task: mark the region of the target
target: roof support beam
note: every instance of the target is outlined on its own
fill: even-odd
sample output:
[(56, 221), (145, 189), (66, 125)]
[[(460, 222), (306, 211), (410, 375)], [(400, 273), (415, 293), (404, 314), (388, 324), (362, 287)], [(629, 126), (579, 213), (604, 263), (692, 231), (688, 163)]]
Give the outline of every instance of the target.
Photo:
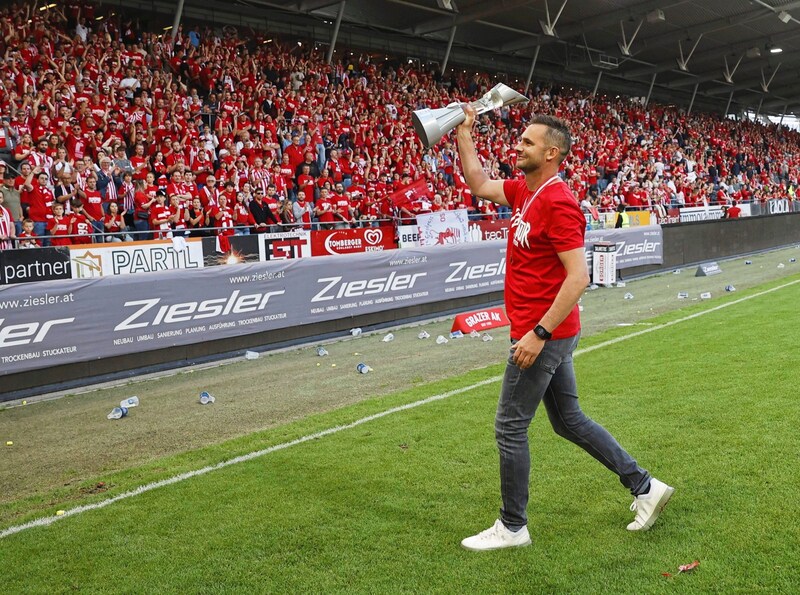
[(688, 107), (687, 114), (687, 116), (691, 114), (695, 99), (699, 85), (700, 84), (695, 84), (690, 102)]
[[(647, 0), (636, 5), (605, 12), (576, 22), (566, 26), (559, 30), (559, 39), (569, 39), (589, 31), (612, 25), (625, 18), (632, 17), (642, 17), (653, 10), (667, 7), (681, 5), (691, 0)], [(505, 53), (528, 49), (534, 47), (538, 44), (546, 45), (555, 41), (556, 37), (546, 37), (540, 41), (528, 39), (520, 39), (511, 41), (501, 46), (501, 51)]]
[(734, 92), (735, 91), (731, 90), (726, 106), (724, 113), (726, 117), (729, 112), (730, 106), (733, 98)]
[(680, 41), (678, 42), (679, 48), (680, 58), (676, 59), (679, 68), (684, 72), (688, 72), (688, 63), (695, 51), (703, 35), (702, 32), (695, 42), (691, 50), (685, 58), (684, 57), (683, 49)]
[(544, 34), (551, 37), (557, 37), (555, 30), (555, 27), (563, 12), (568, 0), (564, 0), (562, 5), (554, 19), (551, 20), (548, 0), (545, 0), (546, 21), (541, 20), (539, 21)]
[[(455, 21), (456, 26), (465, 24), (508, 11), (530, 4), (530, 0), (509, 0), (499, 1), (495, 0), (494, 2), (489, 2), (485, 4), (480, 4), (477, 8), (457, 14)], [(450, 28), (454, 24), (452, 13), (450, 14), (424, 22), (418, 24), (413, 27), (410, 32), (417, 36), (421, 36), (440, 31)]]
[(741, 62), (745, 54), (742, 54), (736, 64), (731, 71), (729, 67), (726, 55), (724, 58), (725, 66), (725, 70), (723, 71), (723, 75), (725, 79), (729, 84), (733, 84), (733, 76), (741, 63)]
[(331, 40), (326, 57), (326, 63), (331, 64), (342, 20), (345, 8), (346, 0), (341, 0), (338, 8), (337, 15)]
[(184, 0), (179, 0), (174, 17), (173, 24), (170, 32), (171, 34), (170, 39), (171, 39), (170, 43), (171, 47), (175, 42), (177, 38), (184, 5)]
[(540, 46), (536, 46), (533, 57), (527, 77), (523, 94), (527, 95), (531, 82), (536, 63), (537, 62), (540, 49)]
[(644, 107), (647, 107), (648, 104), (651, 96), (654, 85), (657, 75), (657, 73), (653, 73), (650, 84), (648, 92), (644, 103)]
[(450, 34), (446, 49), (444, 58), (442, 63), (441, 70), (442, 76), (446, 70), (448, 63), (452, 47), (456, 32), (457, 26), (454, 24), (451, 28)]
[(602, 75), (604, 71), (602, 70), (598, 70), (598, 72), (594, 87), (592, 93), (592, 98), (596, 97), (596, 96), (602, 76)]
[(618, 46), (622, 55), (628, 57), (632, 56), (630, 49), (644, 22), (643, 18), (629, 40), (626, 39), (626, 34), (624, 26), (624, 21), (620, 20), (620, 26), (622, 38), (622, 42), (618, 42)]

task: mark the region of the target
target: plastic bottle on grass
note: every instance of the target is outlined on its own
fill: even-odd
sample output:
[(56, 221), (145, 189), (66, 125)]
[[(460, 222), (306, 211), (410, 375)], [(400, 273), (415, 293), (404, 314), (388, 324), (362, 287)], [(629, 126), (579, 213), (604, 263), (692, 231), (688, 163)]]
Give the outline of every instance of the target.
[(200, 393), (200, 397), (199, 398), (200, 404), (204, 405), (215, 402), (215, 397), (211, 395), (206, 391), (204, 391)]
[(321, 347), (321, 346), (317, 348), (317, 352), (318, 356), (322, 357), (328, 355), (328, 351), (323, 347)]
[(128, 409), (125, 407), (116, 407), (107, 415), (107, 419), (112, 420), (117, 420), (128, 415)]
[(123, 399), (120, 403), (120, 407), (125, 408), (129, 408), (134, 407), (139, 405), (139, 400), (138, 396), (133, 396), (129, 398)]
[(389, 333), (383, 337), (382, 341), (385, 342), (389, 342), (394, 340), (394, 337), (393, 333)]
[(372, 369), (366, 364), (362, 362), (358, 364), (356, 368), (358, 372), (362, 374), (366, 374), (370, 372)]

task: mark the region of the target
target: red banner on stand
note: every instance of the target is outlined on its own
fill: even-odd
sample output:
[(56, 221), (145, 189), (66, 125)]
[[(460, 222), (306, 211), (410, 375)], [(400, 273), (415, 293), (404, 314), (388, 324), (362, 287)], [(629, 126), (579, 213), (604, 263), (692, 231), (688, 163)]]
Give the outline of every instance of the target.
[(426, 197), (430, 197), (430, 192), (425, 179), (421, 178), (415, 182), (390, 194), (389, 198), (393, 206), (397, 208), (406, 207), (421, 198)]
[(397, 243), (394, 237), (394, 228), (364, 228), (311, 231), (311, 256), (342, 254), (388, 250), (398, 248)]
[(504, 309), (500, 307), (478, 310), (477, 311), (459, 314), (455, 318), (451, 331), (460, 331), (465, 334), (468, 334), (474, 330), (478, 331), (510, 325), (510, 322), (505, 314)]

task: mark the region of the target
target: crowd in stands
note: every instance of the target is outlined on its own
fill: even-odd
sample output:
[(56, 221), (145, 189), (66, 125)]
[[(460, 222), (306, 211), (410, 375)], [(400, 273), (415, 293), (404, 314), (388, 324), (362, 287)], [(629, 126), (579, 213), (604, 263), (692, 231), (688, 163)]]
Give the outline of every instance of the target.
[[(433, 149), (424, 149), (411, 126), (412, 110), (476, 99), (497, 82), (491, 75), (460, 71), (446, 77), (398, 59), (339, 51), (331, 65), (310, 42), (270, 38), (263, 33), (229, 27), (180, 26), (175, 39), (141, 30), (136, 20), (83, 0), (52, 4), (15, 3), (0, 9), (0, 170), (4, 178), (0, 204), (0, 248), (211, 234), (257, 233), (299, 227), (306, 229), (397, 224), (429, 211), (466, 208), (474, 218), (508, 217), (492, 203), (472, 195), (459, 172), (456, 148), (447, 136)], [(575, 141), (561, 172), (587, 213), (619, 210), (620, 205), (649, 211), (662, 222), (671, 208), (793, 198), (800, 171), (799, 135), (784, 128), (702, 114), (687, 115), (675, 106), (643, 105), (634, 99), (604, 97), (555, 85), (532, 87), (528, 105), (508, 107), (480, 117), (476, 145), (486, 168), (499, 178), (515, 177), (515, 146), (519, 131), (532, 111), (568, 118)], [(422, 180), (428, 189), (411, 202), (400, 206), (391, 195)]]

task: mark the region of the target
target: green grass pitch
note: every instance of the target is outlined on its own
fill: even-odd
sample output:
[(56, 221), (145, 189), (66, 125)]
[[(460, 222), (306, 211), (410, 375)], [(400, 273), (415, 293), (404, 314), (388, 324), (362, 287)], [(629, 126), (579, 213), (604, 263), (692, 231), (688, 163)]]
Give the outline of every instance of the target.
[[(795, 275), (653, 318), (637, 328), (616, 328), (588, 337), (582, 348), (649, 327), (654, 331), (577, 356), (575, 362), (585, 412), (607, 427), (642, 465), (678, 490), (653, 530), (637, 535), (626, 532), (631, 498), (613, 475), (575, 446), (554, 435), (542, 410), (531, 426), (532, 471), (529, 513), (533, 546), (512, 551), (473, 553), (460, 549), (459, 540), (492, 524), (499, 508), (497, 457), (492, 428), (499, 383), (493, 383), (398, 413), (56, 522), (0, 539), (0, 593), (120, 592), (165, 593), (616, 593), (797, 592), (800, 588), (800, 529), (797, 503), (800, 354), (797, 341), (800, 279)], [(235, 438), (198, 451), (157, 457), (102, 476), (122, 489), (303, 436), (497, 376), (503, 370), (494, 358), (483, 368), (465, 371), (454, 365), (451, 375), (431, 383), (408, 382), (409, 388)], [(63, 505), (49, 492), (33, 497), (22, 489), (19, 500), (4, 502), (19, 515), (6, 516), (1, 529), (46, 510)], [(779, 286), (775, 291), (663, 328), (657, 325)], [(677, 566), (697, 559), (701, 565), (691, 573), (677, 574)], [(109, 494), (85, 494), (84, 502), (98, 502)]]

